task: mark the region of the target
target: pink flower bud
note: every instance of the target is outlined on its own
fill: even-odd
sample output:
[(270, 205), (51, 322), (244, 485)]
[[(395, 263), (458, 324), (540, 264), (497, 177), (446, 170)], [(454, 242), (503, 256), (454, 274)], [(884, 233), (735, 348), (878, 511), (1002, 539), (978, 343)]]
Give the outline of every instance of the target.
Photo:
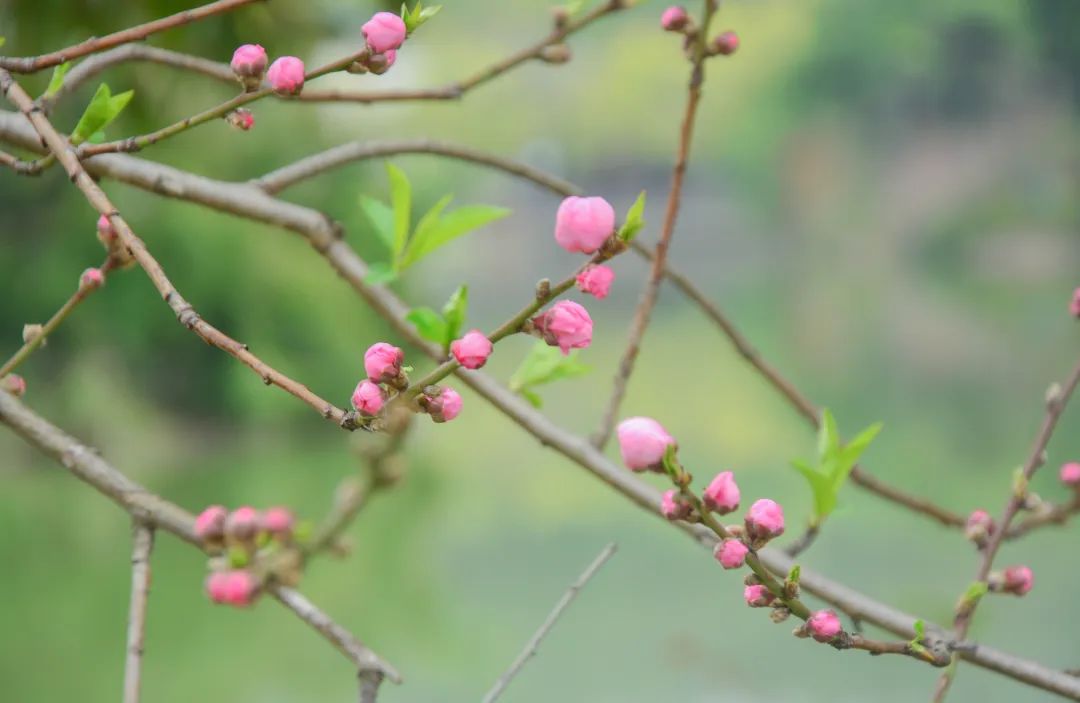
[(611, 205), (601, 197), (586, 197), (569, 196), (561, 203), (556, 215), (555, 238), (560, 246), (571, 252), (593, 253), (600, 249), (615, 230), (615, 214)]
[(356, 411), (364, 415), (371, 416), (377, 415), (383, 407), (385, 398), (382, 390), (380, 386), (370, 380), (365, 379), (357, 385), (351, 398), (352, 404)]
[(661, 470), (663, 457), (668, 446), (675, 445), (675, 440), (659, 422), (647, 417), (633, 417), (620, 422), (616, 431), (624, 464), (633, 471), (642, 471), (650, 469)]
[(683, 30), (686, 26), (689, 20), (688, 12), (682, 6), (671, 6), (664, 10), (661, 16), (661, 25), (664, 30), (668, 31), (677, 32)]
[(533, 318), (532, 322), (546, 343), (551, 346), (558, 346), (565, 356), (571, 349), (589, 347), (592, 338), (593, 322), (586, 309), (576, 302), (563, 300), (556, 303), (548, 310)]
[(259, 514), (253, 507), (245, 506), (236, 509), (228, 515), (225, 521), (225, 532), (232, 538), (239, 541), (247, 541), (254, 537), (260, 526), (260, 519)]
[(245, 108), (239, 108), (228, 113), (225, 118), (228, 124), (233, 127), (242, 131), (248, 131), (253, 128), (255, 121), (253, 113)]
[(1069, 307), (1070, 314), (1075, 317), (1080, 318), (1080, 286), (1074, 290)]
[(740, 541), (735, 539), (726, 539), (718, 543), (714, 548), (714, 556), (724, 568), (729, 570), (739, 568), (744, 565), (746, 556), (749, 551), (748, 547)]
[(829, 642), (836, 638), (842, 631), (842, 627), (838, 617), (833, 610), (820, 610), (813, 613), (810, 618), (806, 621), (806, 628), (809, 634), (818, 642)]
[(1007, 567), (1004, 571), (1002, 587), (1002, 591), (1019, 596), (1025, 595), (1032, 589), (1033, 583), (1033, 572), (1029, 567), (1021, 565)]
[(105, 280), (104, 272), (97, 268), (88, 268), (80, 275), (80, 286), (84, 288), (96, 289), (104, 284)]
[(727, 56), (733, 54), (738, 49), (740, 42), (738, 35), (732, 31), (726, 31), (715, 37), (712, 41), (712, 48), (715, 53)]
[(245, 82), (249, 79), (253, 79), (257, 82), (261, 79), (267, 67), (268, 58), (266, 52), (262, 46), (255, 44), (244, 44), (235, 50), (230, 65), (237, 78)]
[(775, 596), (763, 585), (759, 584), (751, 584), (744, 587), (744, 600), (748, 606), (754, 608), (767, 607), (775, 600)]
[(986, 542), (990, 535), (993, 531), (995, 526), (992, 518), (986, 510), (978, 509), (971, 513), (967, 519), (965, 526), (965, 538), (973, 542), (981, 548)]
[(1070, 462), (1062, 465), (1059, 476), (1063, 484), (1074, 487), (1080, 487), (1080, 462)]
[(380, 54), (392, 50), (398, 49), (406, 39), (407, 31), (405, 23), (398, 15), (388, 12), (378, 12), (367, 22), (362, 27), (362, 32), (368, 45), (373, 53)]
[(262, 525), (265, 530), (278, 537), (286, 538), (291, 536), (294, 524), (294, 517), (291, 511), (283, 507), (274, 507), (266, 510), (262, 517)]
[(720, 473), (712, 480), (703, 493), (703, 502), (707, 508), (723, 515), (737, 510), (740, 502), (740, 492), (731, 470)]
[(274, 91), (280, 95), (286, 96), (299, 94), (302, 90), (305, 78), (305, 70), (303, 62), (297, 57), (285, 56), (277, 59), (271, 64), (267, 73), (267, 79)]
[(17, 374), (11, 373), (0, 379), (0, 389), (17, 397), (21, 397), (26, 394), (27, 385), (25, 379), (21, 376)]
[(479, 369), (485, 364), (493, 349), (492, 343), (481, 331), (473, 329), (461, 338), (452, 342), (450, 346), (450, 350), (457, 361), (464, 367), (468, 369)]
[(582, 292), (593, 295), (598, 299), (604, 299), (609, 293), (611, 285), (615, 278), (614, 270), (606, 266), (589, 264), (576, 278), (576, 285)]
[(436, 423), (443, 423), (455, 419), (462, 409), (463, 403), (461, 396), (454, 389), (447, 387), (436, 387), (425, 389), (422, 402), (422, 406)]
[(97, 221), (97, 231), (99, 240), (107, 247), (117, 240), (118, 236), (109, 218), (102, 214)]
[(212, 601), (219, 604), (226, 604), (241, 607), (248, 606), (253, 602), (258, 590), (258, 584), (253, 574), (243, 570), (228, 570), (230, 571), (213, 572), (207, 578), (205, 584), (205, 590)]
[(224, 506), (218, 505), (212, 505), (203, 510), (195, 519), (195, 535), (204, 542), (218, 542), (224, 537), (224, 530), (228, 512)]
[(780, 505), (769, 499), (761, 499), (753, 503), (745, 519), (745, 523), (748, 534), (755, 542), (759, 541), (763, 542), (781, 535), (784, 531), (784, 518), (783, 511)]
[(396, 60), (396, 50), (391, 49), (383, 53), (374, 54), (367, 59), (365, 66), (372, 74), (381, 75), (387, 72), (394, 64)]
[(377, 383), (386, 383), (394, 380), (401, 374), (401, 367), (405, 356), (401, 349), (385, 342), (380, 342), (369, 347), (364, 356), (364, 366), (369, 379)]
[(684, 519), (690, 515), (691, 510), (691, 506), (680, 494), (678, 490), (674, 489), (670, 489), (663, 493), (661, 503), (661, 514), (667, 519), (672, 521)]

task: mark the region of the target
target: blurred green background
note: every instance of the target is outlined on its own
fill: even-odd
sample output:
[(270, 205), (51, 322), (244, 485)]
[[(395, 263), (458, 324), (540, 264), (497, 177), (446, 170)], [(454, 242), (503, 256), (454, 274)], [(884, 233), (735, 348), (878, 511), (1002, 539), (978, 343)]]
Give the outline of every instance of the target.
[[(744, 43), (736, 57), (711, 63), (685, 202), (672, 255), (812, 399), (833, 409), (848, 433), (879, 419), (886, 427), (865, 458), (872, 473), (964, 512), (983, 505), (997, 514), (1039, 422), (1043, 392), (1077, 356), (1077, 331), (1064, 310), (1080, 266), (1078, 179), (1080, 172), (1080, 5), (1069, 0), (911, 0), (907, 2), (734, 0), (724, 4), (716, 29), (737, 29)], [(938, 672), (899, 657), (870, 658), (811, 645), (742, 605), (740, 579), (466, 393), (466, 411), (450, 426), (422, 422), (410, 437), (407, 478), (365, 510), (352, 530), (353, 556), (313, 564), (302, 590), (401, 669), (408, 682), (383, 691), (384, 701), (476, 701), (514, 657), (564, 589), (608, 540), (621, 547), (505, 695), (505, 701), (925, 701)], [(356, 470), (355, 446), (371, 436), (347, 436), (180, 327), (138, 271), (115, 276), (21, 370), (29, 382), (28, 404), (100, 450), (133, 477), (192, 511), (211, 503), (291, 506), (304, 517), (322, 516), (340, 479)], [(657, 236), (687, 76), (676, 39), (657, 29), (662, 3), (646, 1), (575, 36), (569, 66), (528, 65), (454, 103), (328, 106), (259, 102), (256, 128), (246, 135), (212, 122), (142, 155), (216, 178), (244, 180), (341, 141), (431, 136), (491, 150), (559, 173), (625, 209), (642, 187), (650, 192), (645, 241)], [(129, 525), (123, 514), (6, 432), (0, 433), (0, 699), (22, 703), (117, 700), (120, 688), (128, 595)], [(343, 405), (360, 375), (362, 350), (380, 338), (399, 343), (299, 237), (106, 182), (105, 188), (197, 310), (278, 367)], [(700, 476), (736, 469), (746, 501), (767, 495), (784, 503), (793, 532), (809, 515), (809, 493), (787, 460), (813, 453), (813, 435), (676, 290), (665, 288), (624, 412), (657, 416), (679, 438), (685, 463)], [(354, 678), (345, 660), (284, 611), (267, 602), (245, 613), (209, 605), (202, 593), (203, 557), (165, 534), (158, 541), (146, 647), (145, 700), (153, 702), (354, 700)], [(471, 324), (489, 329), (515, 310), (541, 276), (560, 276), (579, 261), (551, 243), (555, 198), (525, 183), (429, 156), (394, 159), (412, 176), (422, 206), (442, 195), (514, 208), (514, 214), (412, 270), (398, 288), (414, 304), (438, 305), (461, 282), (472, 287)], [(912, 612), (944, 622), (976, 567), (976, 554), (959, 536), (851, 487), (804, 565)], [(80, 271), (102, 259), (90, 208), (57, 168), (37, 180), (0, 174), (0, 357), (15, 351), (23, 323), (45, 320), (70, 293)], [(1075, 524), (1005, 546), (999, 563), (1028, 562), (1038, 583), (1028, 599), (992, 598), (980, 611), (973, 637), (1057, 667), (1080, 667)], [(393, 70), (383, 77), (334, 76), (313, 85), (426, 87), (464, 76), (548, 32), (548, 2), (444, 0), (444, 11), (403, 49)], [(222, 60), (248, 40), (319, 64), (354, 50), (373, 3), (276, 0), (155, 37), (150, 43)], [(184, 8), (182, 1), (8, 0), (0, 4), (0, 31), (10, 55), (35, 54)], [(623, 256), (611, 298), (586, 303), (596, 320), (595, 344), (581, 355), (592, 375), (545, 390), (546, 412), (582, 434), (594, 430), (645, 274), (639, 261)], [(148, 131), (226, 99), (229, 87), (148, 64), (111, 70), (103, 80), (137, 95), (109, 137)], [(386, 196), (384, 168), (373, 161), (336, 172), (284, 194), (342, 220), (350, 242), (369, 258), (382, 253), (358, 207), (358, 193)], [(995, 675), (964, 666), (950, 701), (1039, 701), (1052, 699)], [(1080, 456), (1079, 410), (1067, 413), (1035, 489), (1049, 500), (1065, 497), (1052, 476), (1062, 461)], [(505, 380), (529, 346), (521, 339), (501, 344), (488, 370)], [(86, 86), (56, 114), (58, 125), (70, 128), (94, 86)]]

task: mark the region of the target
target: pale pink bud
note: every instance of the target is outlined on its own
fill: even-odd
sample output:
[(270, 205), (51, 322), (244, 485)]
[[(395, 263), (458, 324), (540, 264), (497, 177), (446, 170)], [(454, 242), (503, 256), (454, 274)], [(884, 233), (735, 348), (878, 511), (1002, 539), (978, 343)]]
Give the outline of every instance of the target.
[(615, 226), (615, 214), (611, 205), (601, 197), (585, 197), (569, 196), (559, 206), (556, 217), (555, 238), (558, 244), (568, 251), (591, 254), (599, 250), (614, 232)]
[(533, 323), (546, 343), (551, 346), (558, 346), (565, 355), (572, 349), (589, 347), (592, 337), (593, 323), (589, 314), (583, 306), (573, 301), (559, 301), (548, 310), (533, 318)]
[(686, 26), (689, 20), (688, 12), (681, 6), (671, 6), (664, 10), (661, 16), (661, 25), (664, 30), (675, 32), (683, 30)]
[(367, 379), (363, 379), (356, 387), (351, 397), (352, 404), (356, 411), (364, 415), (371, 416), (377, 415), (383, 407), (385, 399), (382, 388), (377, 384)]
[(836, 613), (832, 610), (820, 610), (813, 613), (806, 622), (806, 628), (809, 634), (818, 642), (829, 642), (836, 638), (842, 631), (842, 627), (839, 619)]
[(680, 494), (678, 490), (674, 489), (670, 489), (663, 493), (661, 503), (661, 513), (667, 520), (682, 520), (689, 516), (691, 511), (691, 506)]
[(246, 79), (253, 79), (260, 80), (266, 70), (268, 59), (267, 54), (262, 46), (255, 44), (244, 44), (235, 50), (231, 60), (230, 65), (235, 75), (242, 81)]
[(364, 366), (369, 379), (377, 383), (383, 383), (395, 380), (401, 374), (401, 367), (405, 356), (401, 349), (385, 342), (379, 342), (369, 347), (364, 356)]
[(11, 373), (0, 379), (0, 389), (9, 393), (17, 397), (21, 397), (26, 394), (27, 385), (25, 379), (21, 376), (17, 374)]
[(575, 278), (578, 289), (599, 299), (605, 298), (609, 293), (611, 285), (615, 278), (615, 272), (607, 266), (590, 264)]
[(1074, 290), (1069, 307), (1070, 314), (1075, 317), (1080, 318), (1080, 286)]
[(255, 121), (253, 113), (245, 108), (239, 108), (227, 114), (225, 118), (229, 125), (242, 131), (248, 131), (253, 128)]
[(650, 469), (661, 469), (663, 458), (668, 446), (675, 445), (675, 440), (657, 420), (646, 417), (633, 417), (620, 422), (616, 431), (624, 464), (633, 471), (642, 471)]
[(715, 37), (712, 41), (712, 48), (715, 53), (727, 56), (733, 54), (739, 48), (740, 42), (738, 35), (732, 31), (726, 31)]
[(981, 509), (977, 509), (971, 513), (967, 519), (965, 526), (965, 537), (980, 547), (984, 545), (989, 536), (994, 531), (994, 521), (987, 511)]
[(253, 574), (243, 570), (228, 570), (230, 571), (213, 572), (206, 578), (205, 589), (212, 602), (240, 607), (250, 605), (253, 601), (258, 589), (258, 584)]
[(88, 268), (80, 276), (80, 287), (95, 289), (104, 284), (105, 278), (104, 274), (99, 268)]
[(769, 499), (761, 499), (752, 504), (745, 519), (745, 523), (748, 535), (755, 541), (766, 541), (781, 535), (784, 531), (784, 514), (780, 505)]
[(1075, 487), (1080, 487), (1080, 462), (1070, 462), (1062, 465), (1059, 476), (1061, 481), (1067, 485)]
[(1007, 567), (1004, 571), (1004, 575), (1002, 589), (1005, 592), (1020, 596), (1027, 594), (1033, 588), (1033, 572), (1029, 567), (1021, 565)]
[(223, 505), (212, 505), (203, 510), (196, 518), (194, 527), (196, 536), (204, 542), (218, 542), (224, 537), (224, 532), (228, 511)]
[(375, 54), (368, 58), (365, 66), (372, 74), (381, 75), (387, 72), (394, 64), (396, 60), (396, 50), (391, 49), (383, 53)]
[(99, 240), (108, 248), (116, 240), (118, 236), (109, 218), (105, 215), (101, 215), (97, 222), (97, 231)]
[(367, 22), (362, 27), (362, 32), (366, 40), (367, 44), (374, 53), (379, 54), (392, 50), (398, 49), (406, 39), (407, 31), (405, 23), (398, 15), (388, 12), (378, 12)]
[(459, 393), (448, 387), (433, 387), (426, 389), (423, 398), (423, 406), (435, 423), (443, 423), (455, 419), (462, 409), (463, 401)]
[(747, 605), (754, 608), (767, 607), (775, 600), (775, 596), (768, 590), (766, 586), (759, 584), (751, 584), (744, 587), (744, 599)]
[(266, 510), (262, 517), (262, 525), (265, 530), (278, 537), (290, 537), (294, 524), (294, 517), (292, 513), (289, 509), (282, 507), (274, 507)]
[(712, 480), (703, 493), (703, 502), (707, 508), (723, 515), (737, 510), (740, 502), (740, 492), (731, 470), (720, 473)]
[(735, 539), (726, 539), (717, 543), (714, 549), (714, 556), (724, 568), (729, 570), (739, 568), (745, 563), (745, 558), (749, 550), (747, 546), (740, 541)]
[(305, 70), (303, 62), (297, 57), (285, 56), (277, 59), (271, 64), (267, 73), (267, 79), (275, 92), (285, 96), (299, 94), (302, 90), (305, 78)]
[(479, 369), (485, 364), (493, 349), (493, 344), (481, 331), (473, 329), (461, 338), (452, 342), (450, 346), (450, 350), (457, 361), (464, 367), (468, 369)]
[(260, 526), (260, 519), (259, 514), (253, 507), (245, 506), (236, 509), (227, 516), (225, 523), (225, 532), (231, 537), (239, 541), (245, 541), (254, 537)]

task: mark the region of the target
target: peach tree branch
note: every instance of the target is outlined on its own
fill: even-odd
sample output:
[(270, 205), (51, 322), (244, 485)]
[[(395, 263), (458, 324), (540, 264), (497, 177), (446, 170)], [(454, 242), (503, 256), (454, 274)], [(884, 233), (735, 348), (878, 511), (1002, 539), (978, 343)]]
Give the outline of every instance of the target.
[(129, 613), (124, 686), (124, 703), (139, 703), (141, 683), (141, 667), (144, 648), (146, 611), (151, 581), (151, 569), (150, 560), (154, 543), (154, 526), (136, 521), (133, 524), (132, 580), (132, 589)]

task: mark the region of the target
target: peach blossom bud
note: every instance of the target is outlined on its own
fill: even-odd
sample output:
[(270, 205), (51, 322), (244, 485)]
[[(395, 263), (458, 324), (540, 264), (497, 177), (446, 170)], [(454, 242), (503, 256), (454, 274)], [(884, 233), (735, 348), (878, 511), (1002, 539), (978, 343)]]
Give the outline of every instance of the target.
[(981, 509), (972, 512), (967, 519), (965, 526), (965, 537), (980, 547), (984, 546), (987, 540), (994, 529), (994, 522), (988, 512)]
[(731, 471), (718, 473), (703, 492), (703, 502), (707, 508), (722, 515), (732, 512), (738, 509), (740, 501), (740, 492)]
[[(44, 329), (43, 325), (35, 323), (25, 324), (22, 331), (22, 337), (24, 344), (29, 344), (36, 341), (44, 333)], [(42, 338), (41, 343), (42, 346), (46, 345), (47, 340)]]
[(763, 542), (781, 535), (784, 531), (784, 514), (780, 505), (769, 499), (761, 499), (752, 504), (745, 519), (747, 533), (752, 540)]
[(450, 350), (457, 361), (464, 367), (468, 369), (479, 369), (485, 364), (493, 349), (492, 342), (480, 331), (475, 329), (468, 332), (461, 338), (452, 342), (450, 346)]
[(385, 398), (382, 390), (379, 385), (366, 378), (357, 385), (351, 398), (352, 405), (357, 411), (363, 415), (372, 416), (377, 415), (383, 407)]
[(223, 539), (228, 510), (223, 506), (219, 505), (212, 505), (203, 510), (196, 518), (194, 527), (196, 536), (204, 542), (218, 542)]
[(463, 403), (461, 396), (453, 388), (432, 386), (426, 388), (422, 397), (421, 405), (436, 423), (443, 423), (455, 419), (462, 409)]
[(606, 266), (589, 264), (576, 278), (576, 285), (582, 292), (593, 295), (598, 299), (604, 299), (609, 293), (611, 285), (615, 278), (614, 270)]
[(267, 79), (274, 91), (280, 95), (286, 96), (299, 94), (302, 90), (305, 78), (305, 71), (304, 64), (299, 58), (291, 56), (285, 56), (277, 59), (271, 64), (267, 73)]
[(291, 511), (283, 507), (274, 507), (266, 510), (262, 517), (262, 527), (268, 532), (280, 538), (287, 538), (291, 537), (294, 524), (294, 517)]
[(387, 72), (394, 64), (396, 60), (396, 50), (391, 49), (383, 53), (373, 54), (366, 62), (365, 66), (372, 74), (381, 75)]
[(1059, 475), (1061, 482), (1075, 488), (1080, 488), (1080, 462), (1069, 462), (1062, 465)]
[(631, 417), (621, 422), (616, 430), (623, 462), (632, 471), (662, 470), (662, 461), (668, 446), (675, 445), (675, 440), (657, 420), (646, 417)]
[(21, 397), (26, 394), (27, 385), (25, 379), (21, 376), (17, 374), (11, 373), (0, 379), (0, 389), (17, 397)]
[(1019, 596), (1027, 594), (1033, 588), (1033, 572), (1029, 567), (1021, 565), (1007, 567), (1004, 571), (1001, 591)]
[(691, 511), (691, 506), (680, 494), (676, 489), (671, 489), (663, 492), (661, 503), (661, 513), (667, 520), (682, 520), (688, 517)]
[(205, 589), (212, 602), (242, 607), (252, 604), (259, 585), (252, 573), (243, 570), (231, 570), (210, 573), (207, 578), (205, 584)]
[(260, 526), (260, 519), (258, 511), (248, 505), (236, 509), (228, 515), (225, 521), (225, 531), (228, 536), (238, 541), (246, 541), (252, 539), (258, 531)]
[(1074, 290), (1069, 307), (1070, 314), (1075, 317), (1080, 318), (1080, 286)]
[(231, 60), (230, 66), (237, 78), (246, 83), (252, 78), (257, 85), (262, 78), (267, 66), (268, 59), (267, 54), (262, 46), (255, 44), (244, 44), (235, 50)]
[(380, 54), (390, 50), (397, 50), (405, 40), (407, 35), (407, 29), (404, 21), (398, 15), (388, 12), (378, 12), (367, 22), (361, 28), (367, 43), (373, 53)]
[(116, 241), (118, 236), (109, 218), (105, 215), (101, 215), (97, 222), (97, 232), (99, 240), (108, 248)]
[(720, 34), (713, 39), (711, 45), (712, 51), (725, 56), (733, 54), (738, 49), (740, 42), (737, 34), (732, 31), (727, 31)]
[(228, 113), (225, 118), (228, 124), (233, 127), (242, 131), (248, 131), (253, 128), (255, 121), (253, 113), (245, 108), (239, 108)]
[(584, 307), (574, 301), (559, 301), (548, 310), (533, 318), (532, 322), (546, 343), (551, 346), (558, 346), (565, 356), (571, 349), (588, 347), (591, 343), (593, 328), (592, 319)]
[(104, 284), (105, 280), (104, 272), (97, 268), (88, 268), (80, 275), (80, 286), (84, 288), (96, 289)]
[(678, 32), (684, 29), (690, 20), (687, 11), (682, 6), (671, 6), (664, 10), (661, 16), (661, 26), (666, 31)]
[(401, 374), (401, 367), (405, 356), (401, 349), (385, 342), (379, 342), (369, 347), (364, 356), (364, 362), (365, 370), (370, 380), (377, 383), (386, 383), (394, 380)]
[(813, 613), (810, 618), (806, 621), (806, 629), (811, 636), (818, 642), (829, 642), (836, 638), (842, 631), (842, 627), (838, 617), (833, 610), (820, 610)]
[(611, 205), (603, 197), (584, 197), (570, 196), (563, 200), (558, 209), (556, 217), (555, 238), (558, 244), (568, 251), (591, 254), (600, 249), (615, 230), (615, 214)]
[(744, 599), (747, 605), (754, 608), (767, 607), (775, 600), (775, 596), (763, 585), (759, 584), (751, 584), (744, 587)]
[(714, 556), (724, 568), (729, 570), (739, 568), (745, 563), (745, 558), (749, 550), (747, 546), (740, 541), (735, 539), (726, 539), (717, 543), (714, 549)]

